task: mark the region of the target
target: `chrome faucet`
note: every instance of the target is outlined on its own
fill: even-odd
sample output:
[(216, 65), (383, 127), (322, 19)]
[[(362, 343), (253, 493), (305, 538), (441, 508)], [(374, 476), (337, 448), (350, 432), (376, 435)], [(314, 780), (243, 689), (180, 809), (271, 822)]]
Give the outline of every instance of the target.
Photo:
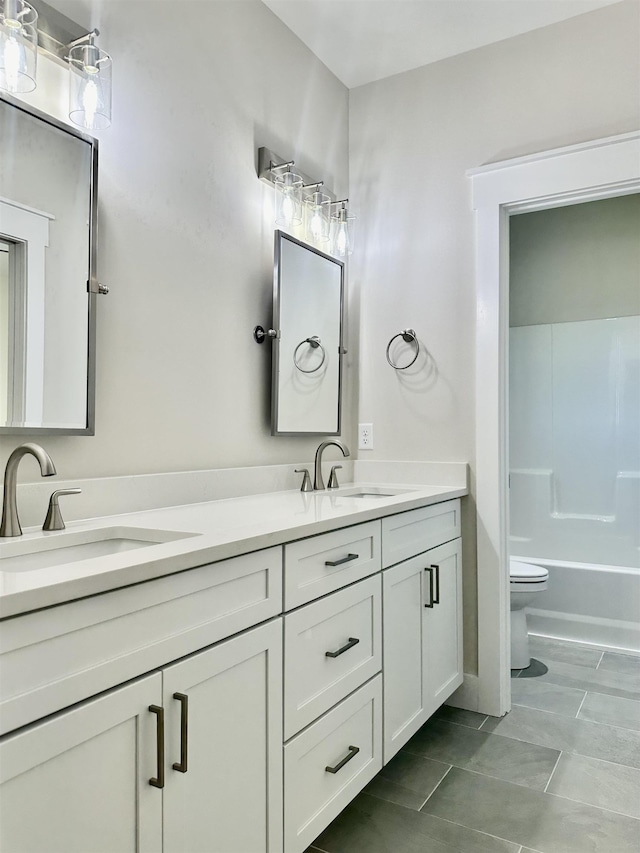
[(4, 490), (2, 514), (0, 525), (0, 537), (13, 537), (22, 535), (22, 530), (19, 521), (17, 510), (17, 471), (19, 463), (23, 456), (30, 454), (34, 456), (39, 463), (42, 477), (46, 477), (56, 475), (56, 469), (49, 455), (41, 446), (34, 443), (27, 443), (17, 447), (11, 454), (7, 462), (4, 475)]
[(314, 477), (314, 490), (324, 490), (325, 488), (322, 473), (322, 458), (324, 450), (329, 446), (333, 445), (338, 447), (341, 450), (344, 457), (350, 457), (350, 450), (341, 442), (337, 440), (331, 439), (323, 442), (318, 446), (315, 456)]

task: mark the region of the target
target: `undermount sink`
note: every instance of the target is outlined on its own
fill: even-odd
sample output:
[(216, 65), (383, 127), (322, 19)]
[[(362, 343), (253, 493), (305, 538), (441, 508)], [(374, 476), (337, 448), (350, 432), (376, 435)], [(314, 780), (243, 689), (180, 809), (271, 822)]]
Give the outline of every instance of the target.
[(0, 542), (0, 572), (21, 572), (38, 570), (93, 558), (116, 554), (190, 537), (197, 534), (131, 527), (108, 527), (84, 531), (55, 533), (43, 536), (43, 538)]
[(338, 492), (339, 496), (355, 498), (371, 498), (390, 497), (411, 492), (413, 490), (407, 489), (401, 489), (377, 487), (361, 487)]

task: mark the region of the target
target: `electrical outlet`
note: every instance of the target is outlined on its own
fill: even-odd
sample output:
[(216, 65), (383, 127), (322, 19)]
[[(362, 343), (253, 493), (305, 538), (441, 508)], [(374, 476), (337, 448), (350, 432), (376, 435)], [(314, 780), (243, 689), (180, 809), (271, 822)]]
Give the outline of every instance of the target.
[(358, 448), (361, 450), (373, 450), (373, 424), (369, 423), (361, 423), (359, 426), (359, 433)]

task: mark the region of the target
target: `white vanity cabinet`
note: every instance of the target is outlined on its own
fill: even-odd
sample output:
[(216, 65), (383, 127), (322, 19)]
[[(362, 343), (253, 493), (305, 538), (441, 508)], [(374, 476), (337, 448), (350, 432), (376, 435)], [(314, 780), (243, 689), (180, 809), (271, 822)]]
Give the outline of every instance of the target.
[(462, 681), (460, 500), (450, 500), (322, 533), (7, 619), (0, 625), (0, 850), (8, 853), (302, 853)]
[(282, 714), (282, 621), (278, 619), (163, 669), (163, 706), (165, 710), (165, 786), (162, 791), (164, 820), (163, 835), (165, 853), (245, 853), (249, 851), (276, 853), (281, 850), (282, 776), (281, 722)]
[(310, 602), (285, 614), (284, 703), (284, 853), (301, 853), (382, 767), (382, 628), (380, 520), (320, 535), (285, 546), (285, 608), (304, 602)]
[[(445, 503), (384, 519), (382, 523), (383, 559), (388, 564), (400, 556), (403, 561), (383, 570), (384, 634), (384, 763), (388, 762), (393, 756), (462, 683), (462, 577), (459, 500)], [(407, 550), (420, 551), (407, 559)]]
[(160, 707), (162, 700), (162, 676), (156, 673), (8, 736), (0, 744), (0, 849), (6, 853), (128, 853), (132, 851), (149, 853), (162, 850), (162, 793), (148, 783), (156, 773), (156, 716), (149, 712), (149, 705)]
[(7, 853), (152, 853), (252, 853), (281, 851), (282, 775), (281, 715), (282, 691), (282, 619), (276, 619), (141, 679), (9, 736), (0, 745), (0, 848)]

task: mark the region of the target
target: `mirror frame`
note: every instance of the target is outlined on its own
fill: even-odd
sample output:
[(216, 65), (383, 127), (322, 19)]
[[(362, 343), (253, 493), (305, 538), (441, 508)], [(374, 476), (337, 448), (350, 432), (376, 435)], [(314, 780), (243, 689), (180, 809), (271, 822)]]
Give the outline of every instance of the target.
[(0, 434), (13, 435), (95, 435), (96, 344), (96, 298), (99, 292), (99, 285), (97, 280), (98, 190), (98, 140), (91, 136), (80, 131), (40, 110), (13, 97), (5, 92), (0, 92), (0, 101), (31, 116), (88, 144), (91, 150), (90, 201), (87, 294), (88, 298), (87, 357), (87, 392), (86, 427), (73, 428), (59, 427), (14, 427), (0, 426)]
[[(273, 294), (273, 328), (278, 331), (273, 339), (272, 358), (271, 430), (273, 436), (295, 436), (320, 435), (337, 436), (341, 435), (342, 417), (342, 384), (344, 345), (344, 308), (345, 266), (344, 262), (319, 250), (281, 230), (275, 230)], [(338, 351), (337, 429), (334, 433), (320, 430), (287, 431), (277, 430), (277, 417), (279, 400), (278, 387), (278, 379), (280, 360), (280, 350), (281, 290), (280, 285), (282, 240), (286, 240), (311, 252), (333, 263), (340, 268), (340, 297), (339, 320), (340, 325)]]

